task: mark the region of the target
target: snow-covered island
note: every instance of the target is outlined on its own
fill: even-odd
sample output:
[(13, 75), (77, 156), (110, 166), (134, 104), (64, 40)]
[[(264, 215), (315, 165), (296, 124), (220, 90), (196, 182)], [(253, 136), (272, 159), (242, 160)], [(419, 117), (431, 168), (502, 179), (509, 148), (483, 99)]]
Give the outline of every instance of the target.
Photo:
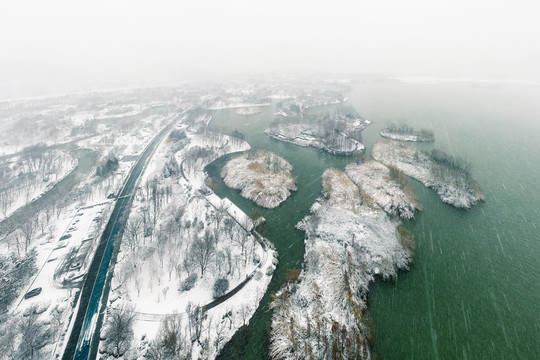
[(243, 107), (236, 109), (235, 113), (238, 115), (253, 115), (261, 113), (262, 111), (261, 107), (255, 106), (251, 106), (253, 107)]
[(321, 88), (313, 88), (309, 93), (305, 93), (302, 91), (296, 91), (292, 97), (280, 102), (276, 105), (276, 113), (281, 116), (293, 118), (306, 116), (306, 111), (311, 108), (318, 106), (337, 104), (343, 103), (346, 99), (341, 92), (329, 89)]
[(307, 117), (303, 118), (292, 119), (284, 117), (276, 119), (265, 132), (269, 136), (280, 141), (289, 142), (301, 146), (310, 146), (327, 151), (334, 154), (341, 154), (350, 155), (358, 151), (363, 151), (365, 148), (362, 142), (361, 132), (370, 122), (355, 114), (339, 114), (327, 115), (321, 118), (316, 119)]
[(392, 124), (388, 127), (380, 132), (380, 136), (394, 140), (409, 142), (433, 142), (435, 139), (433, 131), (422, 129), (419, 131), (415, 131), (413, 128), (406, 125), (397, 126)]
[(292, 166), (287, 161), (273, 153), (268, 151), (258, 151), (256, 152), (248, 152), (231, 159), (223, 168), (221, 174), (226, 185), (232, 188), (240, 190), (242, 196), (253, 201), (263, 207), (270, 208), (274, 208), (284, 201), (290, 196), (291, 192), (296, 190), (295, 177), (291, 172)]
[(347, 166), (346, 173), (357, 186), (374, 200), (380, 206), (388, 213), (403, 219), (409, 219), (413, 218), (416, 210), (420, 210), (421, 208), (404, 174), (398, 169), (392, 166), (388, 167), (383, 164), (376, 161), (370, 161), (365, 163), (359, 164), (354, 163)]
[(393, 141), (385, 141), (374, 144), (372, 151), (373, 158), (387, 165), (396, 167), (407, 175), (418, 180), (428, 187), (433, 188), (444, 202), (459, 208), (468, 209), (480, 201), (484, 201), (485, 197), (478, 183), (473, 179), (469, 165), (459, 159), (438, 150), (433, 150), (429, 153), (404, 144)]
[(323, 174), (323, 196), (312, 206), (311, 213), (296, 226), (306, 232), (305, 244), (306, 248), (304, 267), (297, 280), (298, 272), (290, 271), (286, 285), (274, 297), (271, 335), (270, 356), (277, 359), (318, 358), (371, 359), (369, 346), (372, 336), (366, 301), (369, 283), (378, 275), (387, 278), (396, 277), (398, 269), (407, 269), (408, 264), (414, 257), (414, 237), (385, 213), (369, 196), (362, 192), (346, 174), (338, 170), (330, 169)]

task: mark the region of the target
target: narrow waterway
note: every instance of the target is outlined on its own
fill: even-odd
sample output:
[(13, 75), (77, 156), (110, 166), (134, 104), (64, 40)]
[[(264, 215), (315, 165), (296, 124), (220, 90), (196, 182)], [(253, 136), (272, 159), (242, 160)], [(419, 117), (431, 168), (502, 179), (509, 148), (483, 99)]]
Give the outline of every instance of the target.
[(27, 219), (32, 219), (36, 218), (37, 214), (50, 205), (55, 203), (63, 198), (80, 183), (81, 179), (88, 174), (95, 164), (97, 159), (97, 155), (94, 151), (87, 149), (77, 149), (76, 151), (78, 162), (76, 167), (66, 176), (45, 193), (33, 201), (18, 209), (10, 216), (0, 222), (0, 235), (11, 232), (19, 227), (22, 221), (27, 221)]
[[(461, 84), (428, 84), (372, 83), (355, 85), (353, 93), (348, 94), (350, 101), (362, 116), (375, 122), (364, 131), (364, 141), (368, 149), (379, 139), (378, 131), (391, 122), (432, 129), (437, 137), (434, 144), (416, 145), (428, 149), (434, 147), (469, 160), (475, 176), (484, 189), (487, 201), (468, 211), (458, 210), (442, 203), (434, 192), (413, 181), (413, 186), (425, 211), (405, 225), (415, 233), (417, 240), (417, 260), (409, 272), (402, 272), (395, 283), (376, 282), (371, 288), (369, 308), (376, 324), (376, 339), (374, 350), (384, 359), (522, 359), (535, 358), (540, 351), (540, 238), (538, 234), (540, 173), (540, 87), (510, 85), (483, 87)], [(238, 333), (222, 352), (221, 358), (266, 359), (271, 314), (268, 310), (270, 294), (280, 289), (287, 269), (300, 267), (303, 260), (303, 234), (293, 227), (306, 214), (321, 190), (321, 175), (327, 167), (344, 168), (351, 158), (330, 155), (312, 148), (304, 148), (272, 140), (262, 132), (273, 117), (273, 107), (266, 107), (261, 114), (246, 116), (235, 115), (234, 110), (215, 111), (212, 126), (240, 130), (252, 147), (270, 149), (293, 164), (299, 190), (278, 208), (270, 210), (260, 209), (267, 220), (267, 235), (275, 244), (280, 256), (280, 264), (267, 292), (247, 329)], [(208, 173), (217, 180), (219, 196), (227, 196), (247, 213), (257, 206), (253, 203), (240, 197), (238, 192), (225, 187), (218, 174), (227, 158), (223, 158), (208, 167)]]
[(297, 178), (298, 190), (276, 209), (266, 209), (259, 207), (254, 203), (241, 197), (238, 191), (227, 188), (219, 175), (220, 169), (232, 155), (221, 158), (207, 167), (207, 171), (216, 181), (218, 187), (216, 193), (222, 197), (227, 197), (247, 213), (256, 208), (260, 210), (267, 221), (266, 236), (274, 243), (279, 254), (279, 264), (270, 285), (246, 331), (239, 332), (221, 353), (221, 359), (263, 359), (267, 357), (268, 335), (271, 313), (267, 310), (271, 300), (270, 294), (277, 292), (283, 284), (287, 270), (291, 268), (298, 268), (302, 266), (304, 250), (303, 233), (295, 229), (295, 224), (308, 214), (311, 206), (322, 190), (321, 175), (329, 167), (343, 168), (352, 158), (331, 155), (313, 148), (304, 148), (274, 140), (264, 134), (264, 129), (273, 119), (274, 107), (266, 107), (261, 114), (246, 116), (236, 115), (234, 110), (215, 111), (211, 126), (215, 128), (228, 127), (231, 132), (235, 129), (241, 131), (253, 148), (268, 149), (289, 161), (293, 167), (293, 173)]

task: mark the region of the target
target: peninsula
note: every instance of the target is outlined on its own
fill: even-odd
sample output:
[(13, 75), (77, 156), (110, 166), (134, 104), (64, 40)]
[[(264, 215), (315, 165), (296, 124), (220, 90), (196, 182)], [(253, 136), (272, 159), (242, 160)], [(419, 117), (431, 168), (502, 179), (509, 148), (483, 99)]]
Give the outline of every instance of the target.
[(386, 279), (396, 277), (398, 269), (407, 269), (408, 263), (414, 258), (414, 241), (412, 235), (391, 218), (343, 172), (329, 168), (323, 175), (323, 194), (311, 208), (311, 213), (296, 226), (306, 233), (305, 241), (306, 253), (302, 271), (290, 271), (287, 282), (278, 294), (274, 295), (270, 353), (271, 357), (283, 359), (312, 358), (348, 358), (371, 359), (369, 343), (372, 339), (369, 317), (365, 310), (369, 283), (378, 275)]

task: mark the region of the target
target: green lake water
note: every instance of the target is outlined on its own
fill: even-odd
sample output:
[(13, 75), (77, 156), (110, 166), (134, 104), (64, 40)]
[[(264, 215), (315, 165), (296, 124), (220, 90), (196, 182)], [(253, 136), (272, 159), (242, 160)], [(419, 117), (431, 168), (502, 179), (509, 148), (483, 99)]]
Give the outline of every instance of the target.
[[(474, 175), (485, 191), (486, 201), (467, 211), (458, 210), (441, 202), (434, 192), (411, 180), (423, 209), (407, 226), (417, 237), (417, 257), (409, 272), (401, 272), (396, 282), (377, 281), (370, 289), (369, 310), (375, 321), (376, 339), (373, 350), (384, 359), (537, 359), (540, 354), (540, 87), (520, 85), (476, 86), (465, 84), (425, 84), (370, 83), (355, 85), (348, 100), (362, 116), (374, 122), (362, 133), (367, 149), (380, 139), (378, 132), (390, 122), (404, 122), (416, 128), (433, 129), (436, 137), (435, 144), (416, 144), (423, 149), (437, 148), (470, 161)], [(301, 267), (304, 249), (302, 232), (295, 230), (294, 225), (305, 215), (321, 191), (321, 175), (327, 167), (344, 168), (351, 158), (330, 155), (312, 148), (303, 148), (269, 139), (262, 131), (273, 118), (273, 107), (266, 107), (261, 114), (246, 116), (235, 115), (234, 110), (215, 111), (212, 126), (240, 130), (253, 147), (270, 149), (293, 164), (299, 190), (279, 207), (271, 210), (260, 209), (267, 220), (267, 237), (275, 244), (280, 256), (280, 264), (265, 296), (246, 330), (238, 333), (222, 352), (221, 358), (266, 359), (270, 325), (269, 294), (280, 289), (287, 269)], [(209, 174), (218, 180), (217, 195), (228, 197), (247, 212), (257, 206), (253, 203), (240, 197), (237, 191), (226, 188), (219, 178), (219, 171), (226, 161), (226, 156), (208, 167)]]

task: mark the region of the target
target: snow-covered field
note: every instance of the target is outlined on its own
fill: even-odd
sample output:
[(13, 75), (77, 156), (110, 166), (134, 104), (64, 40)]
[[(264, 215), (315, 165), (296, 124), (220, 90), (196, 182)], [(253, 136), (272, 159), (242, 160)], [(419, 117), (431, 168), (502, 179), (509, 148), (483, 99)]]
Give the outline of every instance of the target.
[(373, 147), (372, 154), (373, 158), (387, 165), (394, 166), (410, 177), (414, 178), (421, 182), (426, 186), (434, 189), (440, 197), (443, 202), (447, 203), (459, 208), (468, 209), (478, 202), (485, 199), (482, 191), (480, 187), (470, 174), (470, 170), (457, 163), (455, 159), (441, 152), (437, 152), (443, 160), (436, 161), (433, 153), (429, 154), (407, 145), (393, 141), (385, 141), (376, 143)]
[(3, 173), (1, 177), (2, 183), (0, 186), (0, 221), (8, 217), (19, 208), (34, 200), (50, 189), (72, 171), (77, 164), (77, 160), (72, 153), (58, 150), (52, 150), (33, 155), (29, 154), (25, 156), (14, 156), (0, 162), (0, 167)]
[(323, 196), (312, 206), (311, 213), (296, 226), (306, 232), (306, 253), (303, 269), (297, 281), (289, 281), (276, 296), (272, 306), (273, 310), (270, 355), (275, 358), (284, 359), (313, 358), (351, 358), (370, 359), (369, 341), (370, 337), (369, 318), (365, 311), (368, 285), (378, 275), (387, 278), (396, 277), (398, 269), (406, 269), (413, 256), (411, 249), (403, 245), (397, 221), (390, 218), (368, 197), (362, 195), (358, 188), (346, 174), (334, 169), (329, 169), (323, 175)]
[(223, 168), (221, 174), (226, 185), (232, 188), (241, 190), (242, 196), (253, 201), (259, 205), (268, 208), (274, 208), (284, 201), (290, 196), (291, 192), (296, 190), (295, 179), (291, 171), (292, 167), (287, 161), (273, 153), (268, 151), (258, 151), (256, 154), (250, 153), (240, 155), (230, 160)]

